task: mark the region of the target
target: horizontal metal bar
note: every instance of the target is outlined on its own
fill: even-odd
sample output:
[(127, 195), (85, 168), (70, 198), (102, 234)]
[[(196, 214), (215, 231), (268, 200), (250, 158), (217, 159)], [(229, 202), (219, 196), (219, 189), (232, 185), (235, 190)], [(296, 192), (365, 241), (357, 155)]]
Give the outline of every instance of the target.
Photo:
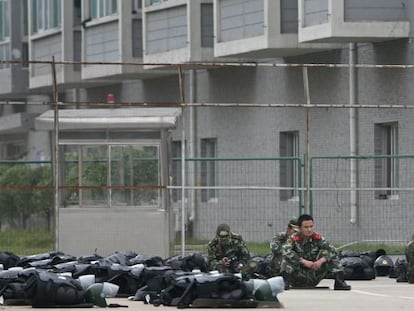
[(161, 66), (170, 67), (183, 67), (183, 69), (195, 67), (209, 67), (213, 68), (224, 67), (264, 67), (287, 68), (301, 68), (305, 67), (310, 68), (347, 68), (352, 67), (356, 68), (385, 69), (414, 69), (414, 64), (409, 64), (405, 65), (401, 64), (359, 64), (337, 63), (279, 63), (245, 62), (186, 62), (156, 63), (134, 62), (112, 62), (98, 61), (94, 62), (88, 61), (57, 61), (49, 60), (51, 61), (41, 60), (0, 60), (0, 64), (44, 64), (67, 65), (91, 65), (134, 66), (150, 66), (157, 67)]
[(168, 186), (165, 188), (170, 189), (181, 189), (204, 190), (209, 190), (207, 189), (216, 190), (305, 190), (305, 188), (283, 187), (261, 186)]
[[(185, 188), (183, 189), (206, 190), (210, 189), (213, 190), (291, 190), (304, 191), (308, 188), (302, 187), (289, 187), (267, 186), (167, 186), (166, 189), (180, 189)], [(388, 191), (386, 190), (393, 191), (414, 191), (414, 188), (368, 188), (370, 187), (365, 188), (361, 187), (357, 188), (342, 188), (322, 187), (318, 188), (316, 187), (312, 187), (308, 190), (313, 191)]]
[[(200, 102), (196, 103), (162, 102), (117, 102), (113, 103), (101, 102), (96, 102), (92, 101), (88, 102), (59, 102), (59, 106), (87, 106), (111, 108), (118, 107), (139, 107), (143, 108), (158, 107), (203, 107), (208, 108), (215, 107), (228, 108), (232, 107), (243, 108), (326, 108), (347, 109), (351, 108), (370, 109), (414, 109), (414, 103), (398, 104), (355, 104), (351, 105), (347, 104), (328, 104), (322, 103), (300, 104), (272, 103), (211, 103), (213, 102), (205, 103)], [(24, 100), (20, 101), (16, 101), (0, 100), (0, 105), (55, 105), (55, 102), (51, 101), (32, 101), (28, 102)]]
[(414, 155), (404, 154), (396, 154), (394, 155), (358, 155), (354, 156), (346, 155), (334, 155), (318, 156), (314, 156), (310, 158), (310, 160), (319, 159), (359, 159), (363, 160), (370, 159), (393, 158), (414, 158)]
[[(301, 161), (301, 158), (297, 157), (266, 157), (262, 158), (258, 157), (254, 158), (217, 158), (208, 157), (204, 158), (186, 158), (185, 161), (260, 161), (285, 160), (294, 160)], [(177, 161), (181, 160), (181, 158), (174, 158), (171, 160)]]
[(321, 103), (299, 104), (271, 103), (266, 104), (254, 103), (187, 103), (182, 106), (197, 107), (233, 107), (248, 108), (252, 107), (267, 108), (327, 108), (364, 108), (370, 109), (374, 108), (379, 109), (409, 109), (414, 108), (414, 103), (402, 104), (355, 104), (351, 105), (347, 104), (329, 104)]
[(409, 241), (407, 240), (357, 240), (359, 241), (355, 241), (348, 243), (347, 243), (341, 246), (336, 248), (337, 250), (350, 246), (362, 243), (376, 243), (393, 242), (397, 242), (406, 243)]

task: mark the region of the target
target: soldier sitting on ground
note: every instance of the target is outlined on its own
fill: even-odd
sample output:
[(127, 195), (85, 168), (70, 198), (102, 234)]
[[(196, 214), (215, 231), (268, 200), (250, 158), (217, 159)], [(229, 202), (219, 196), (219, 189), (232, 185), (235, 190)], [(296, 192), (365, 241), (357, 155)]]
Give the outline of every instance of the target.
[(406, 274), (408, 282), (409, 283), (414, 283), (414, 234), (411, 239), (407, 245), (405, 255), (406, 253), (407, 266), (407, 270)]
[(285, 289), (289, 289), (289, 285), (296, 287), (315, 287), (322, 279), (326, 277), (328, 273), (332, 273), (335, 277), (334, 290), (350, 290), (351, 288), (344, 280), (344, 273), (343, 268), (340, 264), (335, 248), (323, 238), (323, 236), (315, 232), (313, 227), (314, 223), (312, 216), (303, 213), (298, 219), (299, 232), (295, 233), (291, 236), (283, 247), (282, 275), (285, 282)]
[(247, 266), (250, 256), (250, 254), (244, 241), (241, 236), (241, 235), (231, 232), (230, 228), (228, 224), (221, 224), (217, 227), (216, 234), (213, 240), (210, 241), (208, 245), (208, 265), (210, 270), (217, 270), (222, 273), (234, 273), (243, 272)]
[(291, 235), (298, 231), (297, 220), (296, 218), (290, 220), (288, 224), (285, 232), (280, 232), (273, 237), (270, 245), (270, 249), (272, 254), (271, 267), (271, 276), (277, 276), (281, 275), (281, 265), (283, 256), (282, 255), (282, 248), (283, 246)]

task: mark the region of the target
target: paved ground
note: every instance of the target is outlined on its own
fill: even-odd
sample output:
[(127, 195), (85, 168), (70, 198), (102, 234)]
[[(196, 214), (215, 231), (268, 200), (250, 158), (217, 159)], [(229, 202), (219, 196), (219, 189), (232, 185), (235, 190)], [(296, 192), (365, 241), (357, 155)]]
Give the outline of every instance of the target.
[[(380, 277), (375, 280), (369, 281), (349, 281), (348, 283), (352, 285), (352, 291), (336, 291), (332, 290), (333, 280), (323, 280), (320, 285), (330, 287), (330, 289), (311, 289), (313, 290), (296, 289), (287, 291), (279, 295), (279, 299), (283, 304), (285, 310), (296, 311), (351, 311), (355, 310), (362, 311), (401, 310), (414, 310), (414, 284), (402, 283), (396, 283), (395, 279), (391, 279), (386, 277)], [(155, 311), (156, 308), (160, 311), (176, 310), (176, 307), (155, 307), (152, 305), (146, 305), (141, 302), (136, 302), (115, 298), (113, 299), (108, 299), (108, 303), (116, 303), (124, 305), (128, 305), (128, 308), (118, 308), (118, 310), (143, 311)], [(0, 310), (19, 311), (26, 311), (33, 308), (28, 306), (22, 307), (1, 306)], [(62, 311), (67, 309), (36, 309), (39, 310), (58, 310)], [(92, 310), (90, 309), (75, 309), (78, 310)], [(224, 309), (229, 311), (238, 309)]]

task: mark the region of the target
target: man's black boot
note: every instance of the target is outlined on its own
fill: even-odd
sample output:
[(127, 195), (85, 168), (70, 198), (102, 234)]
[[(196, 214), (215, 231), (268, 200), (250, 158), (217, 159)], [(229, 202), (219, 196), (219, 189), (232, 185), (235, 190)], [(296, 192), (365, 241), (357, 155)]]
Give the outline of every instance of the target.
[(397, 277), (396, 282), (408, 282), (407, 275), (407, 264), (405, 263), (400, 263), (398, 266), (399, 273)]
[(342, 271), (335, 273), (335, 277), (334, 290), (351, 290), (351, 286), (346, 283), (344, 279), (344, 272)]
[(285, 270), (284, 272), (283, 270), (282, 275), (284, 282), (284, 290), (289, 290), (290, 285), (289, 284), (289, 275)]

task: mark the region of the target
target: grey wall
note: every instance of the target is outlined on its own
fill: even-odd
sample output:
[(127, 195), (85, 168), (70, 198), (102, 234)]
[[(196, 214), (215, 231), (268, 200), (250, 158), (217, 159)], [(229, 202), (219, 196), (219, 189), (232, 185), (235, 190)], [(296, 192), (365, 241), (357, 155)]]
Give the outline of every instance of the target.
[[(168, 249), (167, 227), (165, 223), (164, 212), (154, 209), (130, 208), (63, 208), (60, 210), (59, 225), (59, 249), (76, 256), (95, 253), (95, 249), (98, 254), (105, 256), (121, 250), (131, 250), (141, 254), (146, 254), (157, 255), (165, 258), (169, 256)], [(157, 234), (148, 234), (153, 228), (157, 228)]]
[(264, 0), (218, 0), (219, 10), (219, 14), (221, 22), (220, 33), (220, 40), (223, 42), (258, 36), (264, 34)]
[[(279, 137), (281, 131), (299, 131), (300, 154), (304, 154), (306, 149), (306, 114), (304, 109), (298, 108), (197, 108), (198, 149), (201, 138), (217, 138), (217, 157), (279, 157)], [(343, 243), (359, 239), (401, 240), (409, 236), (410, 222), (414, 221), (411, 205), (414, 194), (402, 191), (398, 200), (376, 200), (373, 192), (359, 192), (359, 224), (350, 224), (349, 191), (320, 191), (313, 194), (313, 213), (317, 219), (317, 228), (335, 242)], [(216, 202), (199, 202), (194, 230), (195, 237), (209, 238), (218, 222), (226, 221), (247, 239), (253, 241), (265, 241), (276, 228), (283, 228), (290, 216), (298, 213), (299, 201), (280, 201), (279, 191), (220, 191)], [(199, 70), (197, 76), (197, 96), (199, 102), (274, 103), (299, 104), (305, 103), (301, 68), (274, 68), (234, 69)], [(358, 102), (362, 104), (412, 104), (410, 99), (414, 97), (414, 90), (410, 85), (414, 77), (411, 70), (358, 69)], [(310, 151), (312, 155), (349, 155), (349, 109), (318, 108), (310, 110)], [(399, 126), (399, 154), (414, 154), (414, 112), (410, 109), (401, 110), (373, 109), (358, 109), (358, 148), (361, 155), (374, 155), (374, 123), (397, 121)], [(311, 103), (347, 104), (349, 99), (348, 69), (312, 68), (309, 73)], [(397, 40), (385, 43), (358, 44), (358, 63), (411, 64), (414, 60), (414, 45), (406, 40)], [(349, 162), (342, 163), (333, 160), (315, 162), (314, 181), (316, 187), (349, 187)], [(284, 60), (293, 63), (348, 63), (348, 48), (340, 50), (306, 55)], [(176, 79), (154, 79), (143, 84), (146, 96), (158, 98), (176, 90)], [(361, 186), (373, 186), (373, 162), (368, 161), (361, 164)], [(413, 160), (400, 163), (401, 186), (410, 187), (414, 181), (409, 175), (403, 176), (405, 172), (413, 172)], [(249, 175), (250, 182), (236, 174), (232, 183), (226, 175), (218, 178), (218, 184), (252, 184), (263, 175)], [(383, 234), (382, 222), (391, 217), (394, 225), (401, 230), (390, 229), (390, 235)], [(278, 163), (272, 170), (274, 178), (265, 179), (268, 185), (278, 185)], [(179, 128), (174, 134), (174, 140), (180, 140), (181, 134)], [(341, 180), (333, 178), (335, 172), (341, 176)], [(344, 167), (339, 170), (338, 163)], [(163, 89), (156, 88), (159, 84)]]

